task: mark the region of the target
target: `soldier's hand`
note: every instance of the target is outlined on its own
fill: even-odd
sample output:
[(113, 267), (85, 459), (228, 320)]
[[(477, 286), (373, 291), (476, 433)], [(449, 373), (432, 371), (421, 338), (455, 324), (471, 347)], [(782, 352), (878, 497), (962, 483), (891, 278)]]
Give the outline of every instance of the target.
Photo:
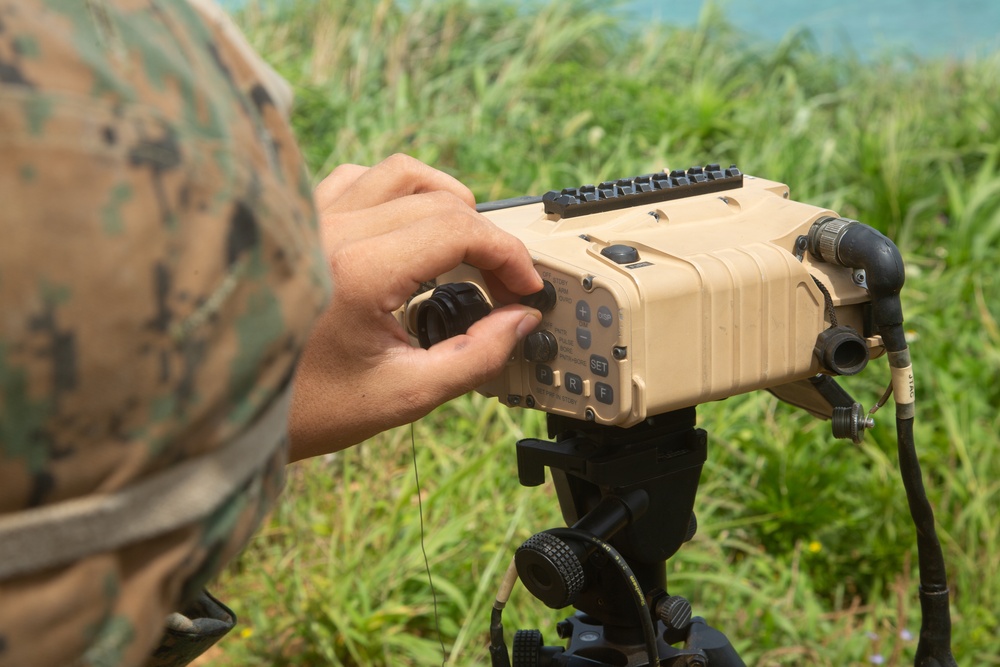
[(385, 429), (419, 419), (440, 404), (474, 388), (500, 371), (517, 343), (541, 321), (538, 311), (514, 303), (501, 307), (473, 325), (467, 333), (438, 343), (428, 350), (414, 348), (393, 314), (423, 283), (465, 262), (482, 270), (495, 297), (502, 302), (516, 302), (517, 297), (538, 291), (543, 285), (522, 242), (499, 229), (475, 211), (473, 194), (455, 179), (407, 156), (394, 156), (371, 168), (349, 165), (340, 166), (315, 189), (324, 247), (334, 281), (333, 299), (309, 339), (297, 372), (290, 424), (292, 460), (334, 451), (361, 441)]

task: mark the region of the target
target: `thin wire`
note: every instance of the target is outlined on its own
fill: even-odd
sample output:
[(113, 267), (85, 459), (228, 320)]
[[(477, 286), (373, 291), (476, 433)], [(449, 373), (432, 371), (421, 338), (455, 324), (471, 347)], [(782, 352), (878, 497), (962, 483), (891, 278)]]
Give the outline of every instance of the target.
[(893, 386), (890, 380), (889, 385), (881, 397), (873, 407), (869, 411), (869, 417), (875, 414), (877, 410), (884, 406), (893, 392)]
[(431, 590), (433, 603), (434, 622), (442, 653), (442, 667), (447, 663), (447, 653), (443, 641), (440, 623), (436, 590), (433, 581), (429, 560), (425, 546), (425, 531), (423, 515), (422, 495), (417, 463), (417, 458), (415, 442), (415, 431), (414, 424), (410, 423), (411, 450), (418, 503), (418, 508), (420, 531), (420, 545), (424, 560), (426, 572)]

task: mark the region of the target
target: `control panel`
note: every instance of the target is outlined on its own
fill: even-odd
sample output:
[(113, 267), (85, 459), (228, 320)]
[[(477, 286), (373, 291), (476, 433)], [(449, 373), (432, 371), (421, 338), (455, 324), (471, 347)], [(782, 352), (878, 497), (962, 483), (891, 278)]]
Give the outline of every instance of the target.
[(556, 304), (544, 317), (537, 330), (529, 335), (521, 345), (527, 376), (524, 381), (527, 391), (524, 400), (528, 406), (559, 414), (582, 415), (591, 420), (611, 421), (616, 418), (623, 405), (629, 407), (631, 398), (628, 381), (630, 374), (625, 367), (628, 359), (628, 323), (625, 318), (627, 309), (620, 307), (609, 289), (588, 284), (589, 292), (578, 279), (539, 265), (539, 272), (543, 279), (553, 286), (557, 296)]

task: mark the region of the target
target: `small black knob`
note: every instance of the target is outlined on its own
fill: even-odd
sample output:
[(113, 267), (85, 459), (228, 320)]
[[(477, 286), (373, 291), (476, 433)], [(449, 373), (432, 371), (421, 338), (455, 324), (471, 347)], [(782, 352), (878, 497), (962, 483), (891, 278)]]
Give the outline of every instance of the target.
[(656, 611), (660, 619), (669, 630), (678, 630), (683, 631), (690, 625), (692, 616), (692, 608), (689, 602), (684, 598), (680, 596), (669, 596), (658, 603)]
[(535, 363), (545, 363), (554, 359), (558, 352), (558, 345), (555, 337), (550, 331), (537, 331), (530, 334), (525, 338), (524, 345), (524, 356), (527, 361)]
[(688, 542), (694, 537), (697, 532), (698, 524), (696, 514), (692, 511), (689, 521), (684, 540), (684, 542)]
[(860, 444), (863, 440), (864, 434), (866, 430), (874, 427), (874, 418), (865, 414), (862, 406), (856, 402), (850, 407), (834, 407), (832, 417), (832, 431), (835, 438), (850, 439), (856, 444)]
[(557, 302), (557, 294), (555, 289), (551, 282), (545, 280), (543, 283), (543, 289), (530, 295), (525, 296), (520, 299), (520, 303), (536, 309), (544, 313), (548, 312), (554, 308)]

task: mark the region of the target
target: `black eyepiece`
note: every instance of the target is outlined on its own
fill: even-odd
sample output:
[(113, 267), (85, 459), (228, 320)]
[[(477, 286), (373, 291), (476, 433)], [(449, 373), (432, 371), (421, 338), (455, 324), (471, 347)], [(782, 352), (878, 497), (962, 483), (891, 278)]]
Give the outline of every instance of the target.
[(416, 319), (418, 341), (423, 349), (427, 349), (433, 345), (446, 339), (466, 333), (472, 324), (489, 314), (493, 310), (480, 290), (474, 283), (464, 282), (462, 283), (448, 283), (437, 287), (429, 298), (418, 305)]
[(851, 328), (846, 326), (831, 327), (823, 332), (818, 337), (814, 352), (822, 365), (825, 369), (837, 375), (855, 375), (865, 368), (869, 360), (869, 352), (865, 340), (855, 331)]

